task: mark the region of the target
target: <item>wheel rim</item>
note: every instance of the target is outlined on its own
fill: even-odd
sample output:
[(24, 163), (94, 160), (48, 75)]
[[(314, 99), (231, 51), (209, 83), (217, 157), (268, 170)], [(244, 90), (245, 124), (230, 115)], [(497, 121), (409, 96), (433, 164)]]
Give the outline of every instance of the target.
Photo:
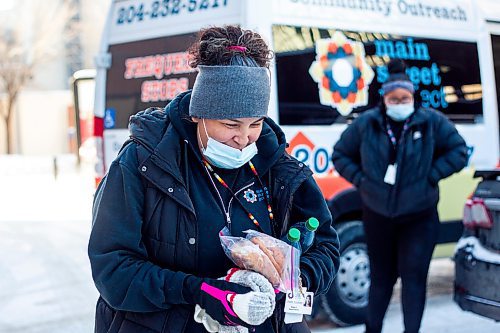
[(370, 283), (370, 275), (369, 260), (365, 244), (359, 243), (350, 245), (341, 255), (339, 269), (336, 280), (336, 285), (340, 299), (351, 307), (360, 308), (367, 306), (368, 302), (368, 294)]

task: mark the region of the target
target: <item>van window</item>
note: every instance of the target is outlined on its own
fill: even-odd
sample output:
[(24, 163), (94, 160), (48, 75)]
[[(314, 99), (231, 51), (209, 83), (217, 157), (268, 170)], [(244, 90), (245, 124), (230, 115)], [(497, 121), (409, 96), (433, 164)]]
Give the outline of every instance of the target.
[(187, 34), (111, 45), (109, 51), (112, 55), (112, 65), (107, 72), (106, 89), (106, 109), (112, 111), (116, 116), (115, 128), (127, 128), (130, 116), (149, 107), (163, 107), (179, 93), (192, 88), (195, 77), (195, 70), (189, 67), (187, 49), (195, 40), (196, 34)]
[(404, 59), (407, 65), (407, 74), (417, 88), (416, 99), (424, 106), (440, 110), (456, 123), (483, 123), (482, 100), (482, 89), (480, 75), (477, 43), (473, 42), (455, 41), (388, 34), (384, 33), (368, 32), (340, 31), (350, 40), (363, 43), (366, 63), (372, 68), (375, 75), (368, 89), (368, 105), (354, 108), (348, 117), (341, 116), (333, 106), (321, 105), (317, 84), (309, 73), (309, 68), (316, 58), (315, 42), (320, 39), (330, 39), (337, 30), (279, 25), (274, 25), (273, 30), (274, 47), (276, 55), (278, 100), (279, 108), (279, 122), (283, 125), (325, 125), (348, 122), (360, 113), (377, 105), (379, 98), (381, 85), (388, 77), (386, 65), (392, 57)]

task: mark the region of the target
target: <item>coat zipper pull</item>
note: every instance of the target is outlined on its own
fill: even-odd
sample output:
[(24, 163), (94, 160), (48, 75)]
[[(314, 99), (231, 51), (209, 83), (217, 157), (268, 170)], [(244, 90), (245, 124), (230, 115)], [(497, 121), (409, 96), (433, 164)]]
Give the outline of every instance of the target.
[(226, 218), (227, 228), (228, 228), (230, 233), (232, 234), (232, 230), (231, 223), (230, 214), (228, 211), (226, 214)]

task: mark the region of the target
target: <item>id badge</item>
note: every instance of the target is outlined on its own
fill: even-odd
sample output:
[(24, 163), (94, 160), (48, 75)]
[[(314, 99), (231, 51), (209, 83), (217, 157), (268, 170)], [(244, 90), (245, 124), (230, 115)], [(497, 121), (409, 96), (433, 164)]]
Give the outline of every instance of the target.
[[(285, 313), (300, 315), (311, 315), (312, 311), (314, 296), (314, 292), (308, 292), (304, 287), (301, 293), (293, 293), (289, 291), (286, 296), (287, 298), (285, 304), (285, 310), (284, 308)], [(298, 318), (298, 316), (293, 316), (294, 318)]]
[(286, 294), (286, 299), (284, 311), (285, 311), (285, 315), (284, 320), (285, 324), (288, 324), (302, 322), (303, 318), (303, 314), (302, 314), (304, 298), (302, 292), (293, 292), (289, 290)]
[(384, 182), (390, 185), (394, 185), (396, 180), (397, 166), (397, 164), (389, 164), (387, 168), (386, 173), (384, 178)]
[(287, 313), (298, 314), (302, 314), (304, 300), (303, 293), (299, 292), (296, 292), (288, 291), (286, 295), (286, 299), (284, 311)]

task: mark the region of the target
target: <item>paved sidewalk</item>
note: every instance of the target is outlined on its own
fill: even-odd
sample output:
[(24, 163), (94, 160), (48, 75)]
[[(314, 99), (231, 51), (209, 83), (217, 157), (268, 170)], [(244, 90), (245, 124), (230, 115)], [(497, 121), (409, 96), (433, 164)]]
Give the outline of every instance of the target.
[[(452, 294), (435, 296), (428, 299), (421, 330), (422, 333), (489, 333), (500, 332), (500, 324), (488, 319), (469, 312), (462, 311), (452, 300)], [(392, 303), (389, 308), (385, 319), (383, 333), (399, 333), (403, 332), (401, 309), (399, 303)], [(317, 328), (312, 330), (313, 333), (360, 333), (364, 332), (364, 326), (358, 325), (353, 327), (343, 328)]]
[(57, 179), (53, 173), (53, 157), (2, 157), (0, 161), (0, 252), (2, 256), (0, 263), (0, 333), (93, 333), (94, 310), (97, 293), (92, 281), (86, 250), (91, 224), (91, 206), (94, 189), (91, 166), (85, 165), (78, 169), (72, 156), (62, 156), (59, 161)]
[(0, 333), (89, 333), (93, 331), (94, 306), (97, 299), (97, 292), (92, 281), (86, 251), (86, 247), (90, 226), (88, 221), (0, 221), (0, 251), (3, 255), (0, 264)]

